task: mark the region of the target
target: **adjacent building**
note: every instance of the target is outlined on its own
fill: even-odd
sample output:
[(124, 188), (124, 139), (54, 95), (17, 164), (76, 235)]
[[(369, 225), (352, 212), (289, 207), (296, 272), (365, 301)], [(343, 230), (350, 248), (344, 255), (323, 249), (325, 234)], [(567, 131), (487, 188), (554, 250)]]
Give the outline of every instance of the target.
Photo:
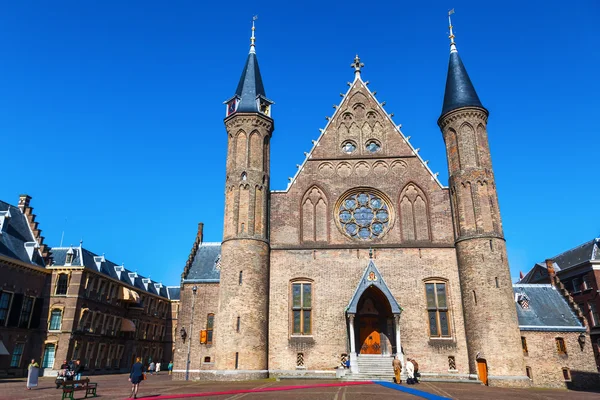
[(586, 320), (598, 370), (600, 370), (600, 259), (600, 238), (593, 239), (571, 249), (552, 257), (544, 262), (538, 263), (521, 279), (519, 283), (549, 283), (556, 280), (558, 287), (572, 298), (578, 313)]

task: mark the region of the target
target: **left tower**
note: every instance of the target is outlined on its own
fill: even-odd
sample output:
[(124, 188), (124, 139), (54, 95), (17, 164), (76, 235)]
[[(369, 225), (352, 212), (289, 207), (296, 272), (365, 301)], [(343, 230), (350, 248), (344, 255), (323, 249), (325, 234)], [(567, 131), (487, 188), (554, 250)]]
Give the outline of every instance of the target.
[(226, 117), (224, 121), (228, 137), (224, 226), (224, 235), (221, 250), (221, 264), (219, 298), (219, 309), (215, 326), (216, 369), (231, 371), (228, 377), (235, 379), (254, 379), (268, 377), (268, 339), (269, 236), (269, 194), (270, 140), (274, 127), (271, 112), (272, 101), (267, 99), (259, 69), (255, 48), (255, 29), (253, 21), (250, 49), (245, 66), (234, 96), (226, 101)]

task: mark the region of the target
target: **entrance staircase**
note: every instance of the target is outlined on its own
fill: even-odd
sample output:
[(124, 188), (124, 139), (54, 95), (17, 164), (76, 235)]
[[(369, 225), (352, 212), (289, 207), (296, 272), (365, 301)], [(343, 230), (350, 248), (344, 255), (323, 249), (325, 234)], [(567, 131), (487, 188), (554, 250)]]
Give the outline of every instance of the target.
[(349, 381), (367, 381), (376, 380), (393, 381), (394, 373), (392, 365), (393, 357), (390, 355), (376, 355), (362, 354), (357, 357), (358, 369), (359, 373), (352, 373), (348, 371), (343, 379)]

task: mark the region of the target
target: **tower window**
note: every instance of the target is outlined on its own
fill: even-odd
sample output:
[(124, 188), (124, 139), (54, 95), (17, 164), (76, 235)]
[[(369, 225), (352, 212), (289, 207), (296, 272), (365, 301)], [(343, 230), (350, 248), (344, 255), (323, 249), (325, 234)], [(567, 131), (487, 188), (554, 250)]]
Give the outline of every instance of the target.
[(210, 313), (212, 314), (208, 314), (207, 318), (207, 322), (206, 329), (207, 339), (206, 343), (208, 344), (212, 344), (213, 342), (213, 338), (214, 318), (214, 314)]
[(240, 330), (240, 318), (238, 315), (236, 325), (236, 332), (238, 332), (239, 334)]
[(501, 287), (499, 286), (499, 282), (498, 277), (495, 277), (495, 284), (496, 288), (497, 288)]
[(526, 373), (529, 379), (532, 380), (533, 380), (532, 374), (532, 370), (531, 367), (527, 366), (526, 367)]
[(243, 271), (240, 271), (239, 274), (239, 285), (242, 285), (243, 277)]
[(447, 298), (447, 292), (446, 283), (440, 282), (430, 282), (425, 284), (427, 305), (427, 309), (430, 331), (430, 337), (449, 337), (450, 335)]
[(235, 354), (235, 369), (238, 369), (239, 363), (239, 354), (237, 351)]
[(292, 283), (292, 319), (293, 323), (292, 330), (292, 334), (297, 335), (310, 335), (312, 332), (312, 283)]
[(571, 377), (570, 370), (569, 368), (564, 368), (562, 369), (563, 375), (563, 377), (565, 381), (571, 381)]

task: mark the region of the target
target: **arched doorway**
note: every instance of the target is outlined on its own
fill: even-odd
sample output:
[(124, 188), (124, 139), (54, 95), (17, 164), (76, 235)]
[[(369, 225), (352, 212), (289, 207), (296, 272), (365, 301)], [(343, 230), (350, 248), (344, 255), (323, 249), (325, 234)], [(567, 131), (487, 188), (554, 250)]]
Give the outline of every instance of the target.
[(355, 333), (356, 342), (355, 346), (359, 354), (393, 354), (396, 346), (395, 340), (394, 317), (389, 301), (383, 292), (375, 286), (370, 286), (363, 292), (358, 303), (356, 316)]

